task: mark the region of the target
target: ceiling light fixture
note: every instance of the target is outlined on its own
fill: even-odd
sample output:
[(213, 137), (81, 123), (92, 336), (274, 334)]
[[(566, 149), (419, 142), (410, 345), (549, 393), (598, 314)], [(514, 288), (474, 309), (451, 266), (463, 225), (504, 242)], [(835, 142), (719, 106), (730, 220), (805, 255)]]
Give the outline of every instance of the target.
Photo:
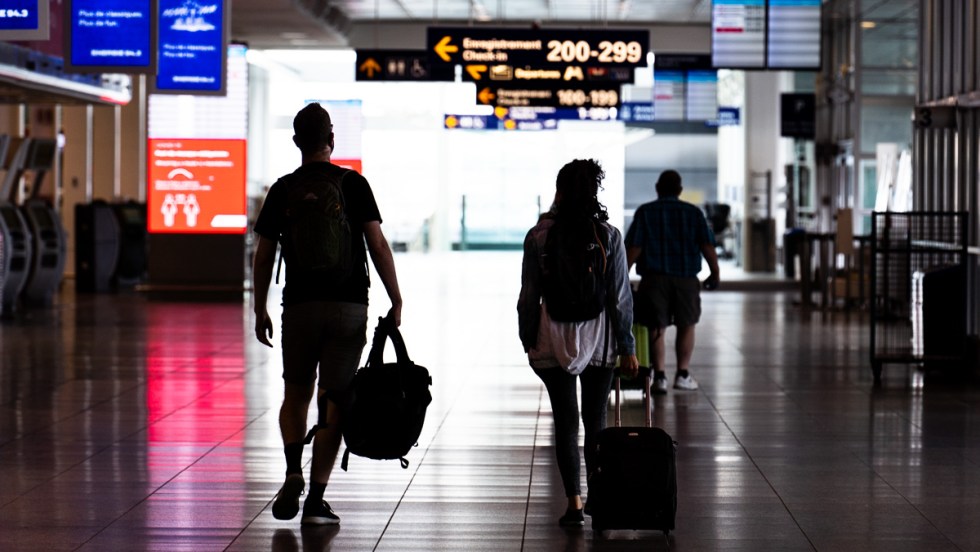
[(873, 21), (862, 21), (860, 26), (864, 29), (871, 29), (876, 28), (877, 24)]

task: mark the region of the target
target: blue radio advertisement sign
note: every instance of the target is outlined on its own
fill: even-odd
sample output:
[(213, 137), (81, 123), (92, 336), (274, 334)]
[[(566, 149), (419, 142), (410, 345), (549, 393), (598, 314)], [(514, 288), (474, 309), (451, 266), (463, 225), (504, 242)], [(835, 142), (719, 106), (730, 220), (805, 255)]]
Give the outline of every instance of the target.
[(226, 0), (159, 0), (159, 39), (158, 48), (159, 64), (154, 93), (203, 94), (223, 95), (225, 90), (224, 74), (225, 76), (227, 23)]
[(155, 34), (154, 26), (156, 2), (152, 0), (69, 0), (66, 5), (69, 14), (67, 25), (70, 54), (65, 58), (68, 69), (81, 70), (154, 73), (156, 67)]
[(14, 30), (37, 29), (39, 24), (38, 0), (5, 0), (0, 8), (0, 29), (5, 30)]
[(48, 6), (48, 0), (3, 0), (0, 4), (0, 40), (45, 40), (49, 37)]

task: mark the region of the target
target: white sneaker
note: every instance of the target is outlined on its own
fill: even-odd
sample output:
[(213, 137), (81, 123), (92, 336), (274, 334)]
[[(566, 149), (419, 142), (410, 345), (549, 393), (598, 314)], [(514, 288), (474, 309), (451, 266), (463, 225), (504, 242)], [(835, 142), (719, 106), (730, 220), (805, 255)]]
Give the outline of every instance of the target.
[(690, 375), (683, 377), (676, 377), (675, 379), (674, 388), (684, 390), (695, 390), (699, 388), (697, 381)]
[(655, 377), (651, 386), (651, 390), (652, 394), (657, 395), (663, 395), (667, 393), (667, 381), (666, 377)]

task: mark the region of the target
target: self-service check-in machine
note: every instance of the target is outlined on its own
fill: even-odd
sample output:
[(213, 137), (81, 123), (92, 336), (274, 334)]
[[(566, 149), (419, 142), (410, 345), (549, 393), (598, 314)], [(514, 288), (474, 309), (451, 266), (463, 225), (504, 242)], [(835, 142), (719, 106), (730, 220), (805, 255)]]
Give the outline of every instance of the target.
[(21, 173), (29, 171), (33, 174), (33, 180), (28, 197), (21, 206), (21, 212), (27, 222), (32, 238), (32, 256), (28, 279), (22, 294), (23, 299), (27, 304), (42, 305), (50, 305), (63, 277), (67, 254), (67, 241), (66, 234), (58, 214), (50, 201), (41, 197), (40, 190), (46, 173), (53, 168), (57, 151), (57, 142), (53, 139), (31, 139), (26, 142), (26, 151), (20, 166)]
[(104, 201), (98, 200), (85, 204), (76, 204), (75, 209), (75, 274), (76, 290), (86, 292), (99, 292), (111, 290), (113, 277), (117, 270), (120, 254), (120, 225), (111, 205)]
[(2, 234), (2, 263), (0, 269), (2, 283), (0, 313), (9, 314), (16, 309), (19, 297), (28, 280), (32, 255), (31, 236), (27, 222), (16, 204), (16, 185), (22, 173), (17, 168), (22, 162), (19, 158), (27, 153), (23, 145), (24, 139), (1, 136), (0, 141), (0, 160), (5, 173), (0, 192), (0, 234)]

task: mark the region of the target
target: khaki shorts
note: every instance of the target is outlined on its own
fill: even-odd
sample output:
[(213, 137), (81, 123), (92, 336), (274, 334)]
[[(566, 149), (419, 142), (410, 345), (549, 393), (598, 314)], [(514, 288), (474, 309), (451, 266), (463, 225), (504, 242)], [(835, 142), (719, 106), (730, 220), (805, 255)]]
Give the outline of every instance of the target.
[(331, 399), (337, 400), (344, 396), (358, 367), (366, 341), (367, 319), (367, 305), (355, 303), (319, 301), (311, 301), (284, 307), (282, 317), (283, 378), (286, 382), (301, 385), (309, 385), (318, 379), (318, 387), (324, 390)]
[(634, 318), (636, 322), (650, 328), (665, 328), (671, 325), (682, 327), (693, 326), (699, 321), (701, 313), (700, 291), (701, 284), (697, 277), (679, 277), (656, 274), (644, 276), (634, 296)]

